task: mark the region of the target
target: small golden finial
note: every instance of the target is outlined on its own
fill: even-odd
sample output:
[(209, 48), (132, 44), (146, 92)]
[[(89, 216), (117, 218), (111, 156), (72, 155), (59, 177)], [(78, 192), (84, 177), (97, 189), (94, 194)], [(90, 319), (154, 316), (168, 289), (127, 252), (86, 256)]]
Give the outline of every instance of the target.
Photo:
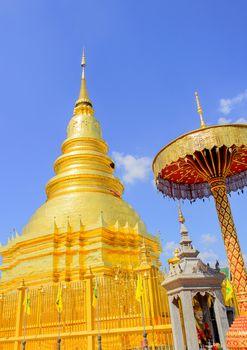
[(26, 287), (24, 279), (22, 279), (22, 280), (17, 288), (18, 290), (22, 290), (26, 289)]
[(180, 260), (179, 255), (179, 250), (177, 247), (174, 251), (174, 254), (172, 258), (168, 259), (168, 264), (170, 265), (174, 265), (178, 264)]
[(178, 209), (179, 215), (178, 220), (182, 225), (185, 221), (185, 219), (182, 213), (182, 212), (180, 204), (180, 200), (178, 203)]
[(201, 124), (201, 128), (205, 128), (206, 126), (206, 125), (203, 119), (203, 113), (200, 103), (199, 99), (198, 94), (199, 93), (195, 92), (196, 101), (197, 105), (197, 110), (200, 117)]

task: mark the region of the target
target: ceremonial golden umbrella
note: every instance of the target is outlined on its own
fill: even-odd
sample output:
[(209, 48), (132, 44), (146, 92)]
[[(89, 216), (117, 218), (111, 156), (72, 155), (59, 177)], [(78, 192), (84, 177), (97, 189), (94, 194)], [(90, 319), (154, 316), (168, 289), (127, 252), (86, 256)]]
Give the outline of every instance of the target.
[[(207, 127), (204, 122), (202, 112), (197, 93), (196, 94), (197, 106), (201, 121), (201, 127), (177, 138), (162, 149), (156, 156), (153, 162), (153, 169), (155, 177), (157, 189), (167, 196), (179, 199), (187, 199), (191, 201), (213, 195), (229, 264), (236, 292), (240, 313), (240, 317), (235, 321), (228, 334), (228, 344), (229, 348), (240, 349), (247, 348), (247, 280), (246, 271), (235, 227), (227, 194), (233, 191), (242, 190), (247, 184), (247, 125), (235, 124), (220, 125)], [(240, 338), (238, 331), (239, 327), (242, 333)]]

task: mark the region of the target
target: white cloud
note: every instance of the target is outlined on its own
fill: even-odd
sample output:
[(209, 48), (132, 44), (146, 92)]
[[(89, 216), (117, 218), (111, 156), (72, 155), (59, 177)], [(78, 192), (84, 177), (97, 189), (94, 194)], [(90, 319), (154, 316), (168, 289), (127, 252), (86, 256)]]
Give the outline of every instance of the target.
[(122, 175), (123, 179), (126, 183), (128, 183), (132, 184), (139, 180), (144, 181), (148, 179), (151, 173), (151, 162), (152, 162), (151, 158), (147, 157), (136, 157), (132, 155), (125, 155), (121, 153), (117, 152), (113, 152), (113, 158), (116, 162), (116, 166), (122, 171)]
[(226, 117), (220, 117), (218, 120), (218, 124), (231, 124), (229, 123), (238, 124), (247, 124), (247, 119), (245, 118), (239, 118), (235, 120), (224, 118)]
[(237, 119), (234, 123), (239, 124), (247, 124), (247, 119), (245, 118), (241, 118)]
[(163, 252), (165, 256), (170, 256), (171, 258), (174, 254), (175, 249), (178, 247), (178, 244), (173, 241), (168, 241), (163, 248)]
[(219, 105), (220, 103), (219, 110), (220, 112), (226, 115), (227, 115), (238, 105), (247, 100), (247, 90), (245, 90), (245, 91), (239, 94), (232, 98), (228, 98), (226, 99), (224, 98), (220, 99)]
[(201, 237), (201, 242), (204, 244), (212, 244), (216, 242), (217, 240), (216, 236), (215, 235), (207, 234), (202, 234)]
[(218, 120), (218, 124), (230, 124), (232, 120), (230, 119), (228, 119), (224, 117), (220, 117)]
[(199, 258), (205, 263), (215, 264), (216, 260), (219, 260), (218, 256), (214, 251), (210, 249), (210, 250), (202, 252), (199, 254)]

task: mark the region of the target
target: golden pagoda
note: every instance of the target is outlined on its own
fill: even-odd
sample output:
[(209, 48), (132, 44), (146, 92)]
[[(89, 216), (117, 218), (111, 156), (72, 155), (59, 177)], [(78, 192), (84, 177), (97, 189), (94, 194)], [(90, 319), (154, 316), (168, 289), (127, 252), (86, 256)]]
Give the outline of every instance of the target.
[[(72, 349), (76, 350), (109, 349), (141, 349), (145, 337), (152, 349), (173, 349), (172, 334), (166, 292), (161, 286), (163, 276), (160, 271), (160, 244), (158, 239), (147, 232), (145, 225), (133, 208), (123, 200), (122, 195), (124, 188), (122, 183), (114, 174), (114, 163), (108, 154), (108, 147), (102, 136), (101, 127), (94, 115), (94, 110), (86, 88), (85, 69), (86, 61), (83, 53), (82, 62), (82, 73), (80, 93), (67, 129), (67, 137), (62, 146), (62, 155), (57, 158), (54, 165), (55, 175), (48, 183), (46, 187), (47, 200), (34, 214), (24, 228), (21, 235), (17, 235), (9, 240), (7, 245), (0, 248), (2, 258), (0, 288), (0, 350), (15, 350), (22, 349), (31, 350)], [(141, 303), (136, 298), (137, 281), (140, 277), (143, 284)], [(94, 304), (95, 290), (97, 290), (96, 307)]]

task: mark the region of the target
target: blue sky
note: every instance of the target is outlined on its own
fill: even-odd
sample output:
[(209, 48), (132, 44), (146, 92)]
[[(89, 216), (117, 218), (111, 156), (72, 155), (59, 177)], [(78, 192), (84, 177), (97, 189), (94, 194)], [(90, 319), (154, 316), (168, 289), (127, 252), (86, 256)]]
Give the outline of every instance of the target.
[[(74, 103), (78, 95), (80, 80), (80, 63), (82, 47), (86, 47), (88, 89), (96, 111), (96, 116), (101, 123), (104, 137), (119, 165), (117, 173), (125, 182), (125, 198), (140, 214), (152, 234), (160, 231), (164, 250), (162, 261), (167, 260), (179, 239), (179, 225), (177, 221), (177, 204), (172, 200), (163, 198), (155, 189), (152, 182), (151, 161), (160, 148), (174, 138), (199, 126), (193, 92), (198, 89), (206, 122), (211, 125), (226, 121), (235, 122), (247, 122), (247, 55), (246, 40), (247, 34), (246, 17), (247, 1), (197, 1), (97, 0), (86, 1), (80, 0), (34, 0), (1, 0), (0, 7), (0, 101), (1, 136), (0, 140), (1, 162), (0, 183), (1, 198), (0, 205), (0, 239), (4, 244), (14, 227), (20, 232), (32, 214), (45, 200), (44, 186), (53, 174), (53, 162), (60, 153), (60, 146), (65, 137), (66, 126), (72, 115)], [(194, 243), (206, 260), (213, 261), (217, 258), (224, 262), (226, 258), (215, 211), (214, 203), (212, 199), (204, 201), (198, 201), (192, 205), (186, 202), (182, 205), (187, 225)], [(247, 202), (247, 195), (233, 193), (230, 200), (243, 252), (247, 254), (246, 222), (244, 212)]]

